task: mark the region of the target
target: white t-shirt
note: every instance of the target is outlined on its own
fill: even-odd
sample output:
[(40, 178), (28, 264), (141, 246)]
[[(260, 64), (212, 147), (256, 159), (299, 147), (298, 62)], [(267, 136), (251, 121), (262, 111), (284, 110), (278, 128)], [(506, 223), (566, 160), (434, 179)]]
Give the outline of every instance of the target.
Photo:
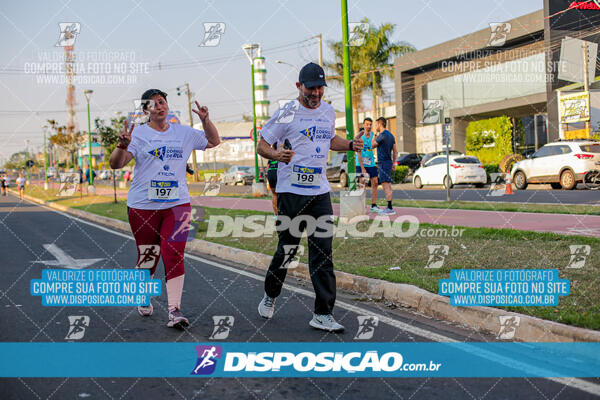
[(298, 100), (293, 100), (278, 109), (272, 117), (261, 129), (261, 137), (269, 144), (278, 143), (278, 148), (283, 146), (285, 139), (288, 139), (295, 154), (288, 164), (278, 162), (276, 193), (282, 193), (286, 192), (302, 195), (317, 195), (329, 192), (331, 188), (326, 176), (327, 161), (331, 141), (335, 135), (335, 112), (332, 106), (322, 101), (318, 109), (310, 109), (301, 105)]
[[(134, 170), (134, 177), (128, 195), (127, 205), (132, 208), (153, 210), (170, 208), (190, 201), (186, 178), (186, 163), (193, 149), (204, 150), (208, 143), (204, 131), (197, 130), (189, 126), (169, 123), (169, 128), (164, 132), (160, 132), (151, 128), (146, 124), (135, 127), (132, 133), (132, 139), (127, 150), (132, 153), (136, 162)], [(166, 187), (174, 189), (168, 192), (178, 194), (169, 198), (153, 196), (155, 200), (151, 200), (151, 192)]]
[(19, 185), (24, 185), (26, 181), (26, 180), (27, 179), (23, 178), (20, 177), (16, 179), (16, 184)]

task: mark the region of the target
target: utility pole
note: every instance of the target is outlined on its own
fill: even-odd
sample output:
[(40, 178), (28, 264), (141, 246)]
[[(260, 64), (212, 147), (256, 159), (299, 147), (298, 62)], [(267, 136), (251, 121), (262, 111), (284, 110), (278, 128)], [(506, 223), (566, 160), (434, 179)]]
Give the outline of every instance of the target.
[[(192, 106), (192, 94), (190, 90), (189, 83), (185, 83), (187, 93), (188, 103), (188, 110), (189, 114), (190, 126), (193, 127)], [(194, 149), (192, 152), (193, 174), (193, 182), (198, 182), (197, 161), (196, 156), (196, 152)]]
[[(343, 73), (345, 92), (345, 105), (346, 127), (346, 138), (353, 141), (354, 135), (353, 112), (352, 102), (351, 81), (350, 71), (351, 71), (349, 48), (349, 36), (348, 21), (347, 0), (341, 0), (342, 22), (342, 28), (343, 60)], [(353, 151), (347, 151), (347, 164), (349, 181), (348, 182), (348, 190), (355, 190), (356, 186), (355, 177), (356, 172), (355, 163), (355, 156)]]
[(583, 55), (584, 77), (584, 90), (586, 94), (587, 98), (587, 108), (589, 116), (585, 123), (586, 135), (588, 139), (591, 135), (591, 125), (590, 121), (591, 117), (590, 102), (589, 83), (588, 60), (588, 49), (587, 42), (583, 40)]
[(321, 67), (323, 67), (322, 48), (322, 34), (319, 34), (315, 36), (312, 38), (317, 38), (319, 41), (319, 55), (318, 62)]

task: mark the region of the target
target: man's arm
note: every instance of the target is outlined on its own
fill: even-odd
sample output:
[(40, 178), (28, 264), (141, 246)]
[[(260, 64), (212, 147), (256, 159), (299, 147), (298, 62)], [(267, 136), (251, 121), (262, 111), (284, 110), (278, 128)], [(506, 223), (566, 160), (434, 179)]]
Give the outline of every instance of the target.
[(363, 143), (362, 139), (354, 139), (352, 149), (349, 148), (351, 141), (344, 139), (337, 135), (333, 135), (335, 136), (331, 139), (330, 146), (330, 150), (335, 151), (360, 151), (363, 147)]
[(286, 163), (290, 162), (292, 158), (295, 153), (293, 150), (289, 150), (283, 149), (283, 145), (278, 146), (278, 150), (273, 149), (265, 140), (261, 137), (258, 144), (257, 149), (258, 154), (263, 157), (270, 160), (274, 160)]
[(376, 132), (374, 135), (374, 140), (372, 140), (372, 148), (374, 149), (378, 147), (383, 139), (383, 136), (379, 135)]
[(397, 159), (398, 154), (396, 144), (395, 142), (392, 149), (393, 155), (392, 161), (395, 163)]

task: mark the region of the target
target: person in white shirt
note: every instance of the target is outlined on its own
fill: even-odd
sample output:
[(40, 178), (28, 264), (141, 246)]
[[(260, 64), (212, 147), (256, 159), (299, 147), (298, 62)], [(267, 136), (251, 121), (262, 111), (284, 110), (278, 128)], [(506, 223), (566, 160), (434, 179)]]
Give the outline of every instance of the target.
[[(360, 151), (363, 146), (362, 140), (349, 141), (335, 134), (335, 111), (331, 105), (321, 101), (326, 84), (324, 70), (316, 63), (309, 63), (301, 69), (296, 87), (299, 91), (298, 99), (285, 103), (262, 128), (260, 141), (258, 145), (258, 153), (265, 158), (278, 161), (277, 180), (278, 231), (279, 243), (265, 278), (265, 293), (258, 307), (259, 314), (265, 318), (273, 318), (275, 298), (279, 296), (285, 279), (288, 265), (295, 259), (302, 232), (307, 229), (309, 253), (309, 268), (316, 296), (313, 317), (309, 325), (315, 328), (335, 332), (343, 331), (344, 327), (335, 321), (332, 314), (336, 296), (336, 283), (332, 259), (333, 214), (329, 192), (330, 186), (326, 176), (326, 167), (329, 151)], [(293, 220), (322, 221), (321, 225), (314, 223), (298, 223), (300, 234), (294, 233), (293, 222), (287, 227), (282, 227), (283, 216)], [(272, 146), (276, 141), (278, 146), (276, 151)]]
[[(133, 123), (129, 129), (127, 120), (119, 137), (120, 142), (111, 155), (110, 160), (111, 169), (123, 168), (134, 157), (136, 161), (133, 180), (130, 187), (127, 201), (129, 222), (138, 247), (137, 268), (148, 268), (153, 277), (161, 254), (164, 263), (169, 312), (167, 327), (182, 328), (189, 326), (189, 322), (181, 313), (181, 301), (184, 279), (184, 254), (191, 214), (190, 201), (186, 178), (186, 163), (192, 151), (216, 147), (220, 142), (217, 130), (209, 118), (208, 108), (195, 103), (197, 108), (193, 110), (201, 119), (203, 131), (184, 125), (171, 123), (166, 120), (169, 110), (167, 99), (167, 94), (157, 89), (149, 89), (142, 96), (143, 109), (149, 116), (149, 122), (135, 128)], [(143, 316), (151, 316), (154, 307), (150, 304), (138, 307), (138, 312)]]
[(26, 183), (26, 179), (24, 178), (22, 173), (20, 173), (18, 179), (17, 177), (16, 182), (19, 194), (21, 200), (23, 200), (25, 184)]

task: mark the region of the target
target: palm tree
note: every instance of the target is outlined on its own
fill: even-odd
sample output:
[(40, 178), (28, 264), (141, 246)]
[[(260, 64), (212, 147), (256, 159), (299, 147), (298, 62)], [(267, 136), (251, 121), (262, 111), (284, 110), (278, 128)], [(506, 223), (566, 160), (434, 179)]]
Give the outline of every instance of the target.
[[(362, 96), (369, 88), (372, 94), (372, 114), (376, 117), (377, 96), (383, 92), (382, 83), (384, 79), (393, 77), (393, 58), (416, 51), (415, 47), (406, 42), (394, 42), (389, 38), (393, 35), (396, 25), (391, 23), (384, 23), (377, 27), (372, 25), (367, 17), (360, 22), (368, 25), (368, 30), (362, 30), (360, 24), (356, 27), (354, 33), (361, 39), (362, 45), (350, 47), (352, 98), (354, 127), (358, 128), (358, 109), (361, 103)], [(342, 41), (338, 42), (330, 42), (329, 45), (334, 55), (334, 62), (326, 63), (327, 67), (335, 72), (337, 76), (330, 79), (343, 85), (343, 70)]]

